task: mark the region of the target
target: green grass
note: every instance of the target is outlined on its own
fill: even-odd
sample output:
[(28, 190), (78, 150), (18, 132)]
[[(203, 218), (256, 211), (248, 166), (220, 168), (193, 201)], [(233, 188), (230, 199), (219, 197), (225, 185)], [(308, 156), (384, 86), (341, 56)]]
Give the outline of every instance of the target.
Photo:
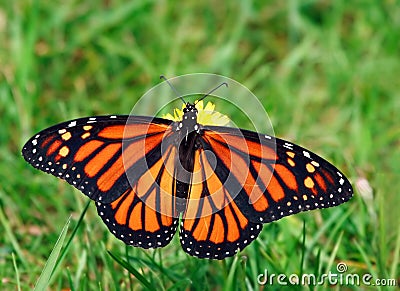
[[(5, 290), (32, 289), (43, 271), (50, 278), (50, 290), (135, 290), (149, 288), (169, 290), (259, 289), (256, 277), (264, 272), (290, 274), (312, 273), (316, 275), (335, 270), (337, 262), (345, 262), (349, 268), (348, 273), (372, 274), (374, 278), (400, 278), (400, 220), (398, 214), (400, 199), (400, 95), (399, 87), (400, 65), (400, 8), (395, 1), (230, 1), (225, 3), (189, 1), (71, 1), (57, 2), (28, 0), (12, 1), (0, 0), (0, 289)], [(271, 118), (276, 135), (300, 144), (325, 157), (345, 172), (355, 187), (365, 178), (372, 190), (356, 187), (355, 197), (348, 203), (336, 208), (304, 213), (265, 225), (260, 237), (236, 257), (221, 261), (198, 260), (183, 253), (177, 238), (162, 250), (148, 251), (125, 246), (108, 232), (91, 204), (83, 220), (79, 220), (88, 199), (64, 182), (33, 169), (21, 158), (20, 149), (27, 139), (38, 131), (59, 122), (83, 116), (106, 114), (128, 114), (135, 103), (148, 89), (160, 82), (159, 75), (173, 76), (198, 72), (216, 73), (228, 76), (247, 86), (259, 99)], [(55, 244), (71, 213), (71, 222), (63, 245)], [(236, 120), (232, 109), (217, 108), (243, 126), (247, 126), (245, 120)], [(45, 264), (55, 246), (62, 256), (51, 256), (47, 268)], [(323, 289), (298, 286), (298, 289)], [(378, 290), (395, 290), (386, 286)], [(342, 286), (329, 286), (338, 291)], [(279, 289), (279, 284), (267, 287)], [(351, 291), (356, 286), (344, 286)], [(168, 100), (160, 96), (160, 103)]]

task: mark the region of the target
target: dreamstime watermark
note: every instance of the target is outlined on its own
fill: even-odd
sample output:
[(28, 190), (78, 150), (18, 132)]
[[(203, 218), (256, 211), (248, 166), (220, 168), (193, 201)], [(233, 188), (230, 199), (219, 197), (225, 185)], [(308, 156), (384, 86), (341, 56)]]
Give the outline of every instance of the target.
[(339, 262), (336, 266), (337, 273), (329, 271), (330, 272), (318, 275), (312, 274), (285, 274), (268, 273), (267, 269), (262, 273), (257, 276), (257, 283), (261, 285), (289, 285), (312, 286), (332, 285), (365, 286), (396, 286), (397, 282), (396, 279), (383, 279), (385, 278), (374, 279), (370, 273), (361, 274), (347, 273), (348, 267), (345, 263)]

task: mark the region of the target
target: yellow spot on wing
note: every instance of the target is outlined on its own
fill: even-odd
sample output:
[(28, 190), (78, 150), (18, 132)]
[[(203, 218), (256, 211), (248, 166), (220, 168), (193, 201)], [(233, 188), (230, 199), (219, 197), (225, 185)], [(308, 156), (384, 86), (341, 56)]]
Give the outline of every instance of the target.
[(295, 166), (295, 163), (292, 159), (288, 158), (287, 160), (290, 166), (293, 167)]
[(85, 125), (84, 127), (83, 125), (83, 129), (86, 131), (90, 130), (90, 128), (91, 130), (93, 126), (89, 125)]
[(296, 154), (290, 151), (287, 151), (286, 153), (289, 157), (294, 158), (295, 155)]
[(306, 166), (306, 168), (309, 173), (313, 173), (315, 170), (314, 166), (311, 164), (309, 162)]
[(66, 157), (69, 153), (69, 148), (67, 146), (63, 146), (59, 151), (59, 155), (63, 157)]
[(69, 140), (72, 136), (70, 132), (67, 132), (63, 134), (62, 133), (61, 138), (65, 141)]
[(82, 140), (83, 139), (85, 139), (91, 135), (89, 134), (91, 133), (87, 132), (81, 135)]
[(314, 187), (314, 183), (312, 179), (310, 178), (312, 177), (308, 177), (304, 180), (304, 184), (307, 188), (311, 188), (310, 189)]

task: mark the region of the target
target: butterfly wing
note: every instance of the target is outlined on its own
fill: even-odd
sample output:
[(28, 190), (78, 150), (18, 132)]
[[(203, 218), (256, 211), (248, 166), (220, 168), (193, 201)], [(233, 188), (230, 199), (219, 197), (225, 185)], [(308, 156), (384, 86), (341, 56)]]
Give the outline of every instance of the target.
[(175, 207), (174, 191), (175, 179), (173, 168), (177, 157), (176, 145), (173, 143), (169, 143), (164, 152), (158, 151), (153, 155), (154, 163), (150, 162), (148, 170), (132, 183), (132, 187), (128, 190), (116, 200), (111, 203), (96, 203), (97, 207), (98, 213), (113, 234), (118, 238), (128, 244), (145, 248), (151, 248), (162, 247), (168, 244), (171, 240), (176, 231), (178, 219)]
[[(202, 144), (195, 156), (195, 171), (190, 196), (181, 229), (181, 243), (186, 251), (195, 256), (221, 259), (232, 255), (255, 239), (261, 230), (260, 223), (270, 222), (301, 211), (336, 206), (350, 199), (353, 191), (350, 183), (338, 169), (322, 158), (301, 147), (279, 139), (245, 130), (223, 127), (209, 127), (203, 127), (200, 139)], [(204, 171), (196, 182), (196, 167)]]
[(105, 204), (98, 202), (96, 204), (98, 213), (113, 235), (127, 244), (144, 248), (156, 248), (165, 246), (170, 242), (176, 231), (178, 219), (169, 215), (157, 211), (152, 207), (148, 206), (144, 200), (138, 197), (134, 190), (128, 190), (112, 203)]
[(180, 238), (181, 244), (184, 250), (191, 255), (202, 258), (222, 259), (233, 255), (253, 241), (258, 235), (262, 228), (262, 224), (252, 222), (246, 217), (238, 204), (230, 198), (230, 196), (220, 179), (212, 169), (219, 166), (213, 164), (212, 159), (207, 153), (207, 149), (201, 148), (195, 152), (194, 163), (194, 170), (187, 207), (181, 222), (180, 233)]
[[(171, 168), (176, 157), (176, 151), (171, 139), (170, 128), (170, 121), (158, 118), (123, 116), (100, 116), (79, 119), (59, 124), (44, 130), (33, 137), (25, 144), (22, 151), (24, 158), (36, 168), (65, 180), (91, 198), (96, 201), (98, 213), (113, 234), (126, 243), (144, 248), (161, 247), (169, 243), (176, 230), (178, 220), (174, 216), (174, 202), (173, 195), (174, 179), (167, 167)], [(160, 147), (164, 141), (165, 151)]]
[(146, 117), (112, 116), (99, 116), (97, 117), (81, 118), (56, 125), (40, 132), (29, 140), (22, 149), (22, 154), (26, 161), (38, 169), (65, 180), (93, 200), (105, 203), (112, 202), (129, 189), (130, 185), (126, 174), (131, 172), (130, 178), (137, 178), (146, 171), (146, 167), (137, 167), (157, 159), (152, 157), (158, 152), (157, 148), (170, 129), (168, 120)]
[(223, 127), (209, 127), (204, 130), (203, 140), (215, 155), (220, 163), (215, 173), (224, 181), (227, 172), (231, 173), (226, 187), (232, 199), (240, 203), (241, 208), (251, 220), (266, 223), (302, 211), (335, 206), (347, 201), (352, 197), (353, 191), (352, 186), (343, 173), (330, 163), (319, 156), (299, 146), (283, 140), (266, 135), (261, 135), (252, 131)]

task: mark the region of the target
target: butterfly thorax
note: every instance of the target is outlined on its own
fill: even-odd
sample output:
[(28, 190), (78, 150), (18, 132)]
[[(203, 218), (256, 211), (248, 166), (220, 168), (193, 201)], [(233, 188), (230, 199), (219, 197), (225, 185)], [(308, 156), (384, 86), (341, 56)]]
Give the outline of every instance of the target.
[(182, 121), (179, 122), (179, 126), (181, 129), (183, 135), (188, 137), (189, 133), (194, 132), (199, 132), (199, 124), (197, 123), (197, 119), (198, 111), (193, 104), (187, 103), (186, 107), (183, 110), (184, 115), (183, 113)]

